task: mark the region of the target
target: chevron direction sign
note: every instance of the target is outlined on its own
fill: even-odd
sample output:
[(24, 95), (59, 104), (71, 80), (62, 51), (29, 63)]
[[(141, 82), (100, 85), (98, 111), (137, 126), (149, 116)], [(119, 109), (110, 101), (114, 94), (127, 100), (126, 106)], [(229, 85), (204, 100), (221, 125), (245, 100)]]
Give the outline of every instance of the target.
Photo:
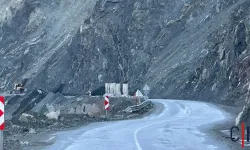
[(2, 96), (0, 96), (0, 130), (4, 130), (5, 127), (4, 122), (4, 97)]
[(109, 96), (105, 96), (104, 104), (105, 108), (105, 110), (109, 110)]

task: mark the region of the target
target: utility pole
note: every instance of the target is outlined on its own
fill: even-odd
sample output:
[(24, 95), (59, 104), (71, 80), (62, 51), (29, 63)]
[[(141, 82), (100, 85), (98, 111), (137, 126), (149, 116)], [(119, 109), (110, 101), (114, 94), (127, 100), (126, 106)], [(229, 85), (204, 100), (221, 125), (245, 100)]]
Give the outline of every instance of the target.
[(0, 131), (0, 150), (3, 150), (3, 131)]
[(108, 118), (108, 111), (106, 109), (106, 118)]

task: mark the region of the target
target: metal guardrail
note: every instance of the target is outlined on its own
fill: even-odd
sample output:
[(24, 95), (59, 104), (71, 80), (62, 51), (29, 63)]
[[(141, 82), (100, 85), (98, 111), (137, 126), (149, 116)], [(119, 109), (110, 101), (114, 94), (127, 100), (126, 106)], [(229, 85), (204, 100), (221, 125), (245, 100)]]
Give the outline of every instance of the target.
[(129, 113), (137, 111), (145, 107), (151, 103), (151, 101), (144, 101), (144, 102), (138, 105), (130, 106), (125, 109), (125, 112), (131, 112)]

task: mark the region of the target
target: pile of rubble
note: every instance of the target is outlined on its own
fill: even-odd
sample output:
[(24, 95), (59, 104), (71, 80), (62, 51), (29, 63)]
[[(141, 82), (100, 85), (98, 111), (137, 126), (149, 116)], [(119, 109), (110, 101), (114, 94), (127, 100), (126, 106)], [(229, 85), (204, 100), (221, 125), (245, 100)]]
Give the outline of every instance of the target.
[(103, 107), (103, 102), (102, 97), (68, 97), (64, 96), (60, 93), (52, 93), (41, 90), (35, 90), (28, 93), (24, 96), (15, 96), (6, 98), (6, 113), (7, 117), (6, 124), (6, 129), (4, 132), (4, 147), (9, 150), (13, 149), (19, 149), (22, 147), (28, 146), (30, 145), (29, 141), (22, 141), (23, 137), (32, 136), (37, 134), (51, 132), (60, 131), (89, 124), (89, 123), (107, 121), (121, 120), (141, 117), (148, 111), (153, 108), (153, 104), (146, 107), (139, 112), (131, 113), (127, 113), (123, 111), (129, 106), (136, 104), (131, 98), (127, 98), (123, 97), (119, 98), (111, 98), (110, 101), (111, 106), (107, 117), (105, 114), (105, 110), (101, 107)]

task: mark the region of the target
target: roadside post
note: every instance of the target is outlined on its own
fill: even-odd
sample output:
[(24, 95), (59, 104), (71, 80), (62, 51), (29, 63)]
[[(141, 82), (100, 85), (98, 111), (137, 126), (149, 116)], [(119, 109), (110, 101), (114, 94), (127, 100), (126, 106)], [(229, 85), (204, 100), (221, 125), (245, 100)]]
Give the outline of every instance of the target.
[(141, 97), (143, 97), (143, 95), (139, 89), (137, 89), (137, 90), (134, 96), (135, 96), (137, 104), (138, 106), (141, 102), (140, 96)]
[(150, 90), (149, 86), (146, 84), (143, 89), (145, 97), (147, 98), (145, 99), (148, 99), (148, 95)]
[(4, 97), (2, 96), (0, 96), (0, 150), (3, 150), (3, 131), (5, 127), (4, 122)]
[(108, 110), (110, 109), (109, 100), (109, 96), (105, 96), (104, 105), (104, 107), (106, 111), (106, 117), (108, 117)]

